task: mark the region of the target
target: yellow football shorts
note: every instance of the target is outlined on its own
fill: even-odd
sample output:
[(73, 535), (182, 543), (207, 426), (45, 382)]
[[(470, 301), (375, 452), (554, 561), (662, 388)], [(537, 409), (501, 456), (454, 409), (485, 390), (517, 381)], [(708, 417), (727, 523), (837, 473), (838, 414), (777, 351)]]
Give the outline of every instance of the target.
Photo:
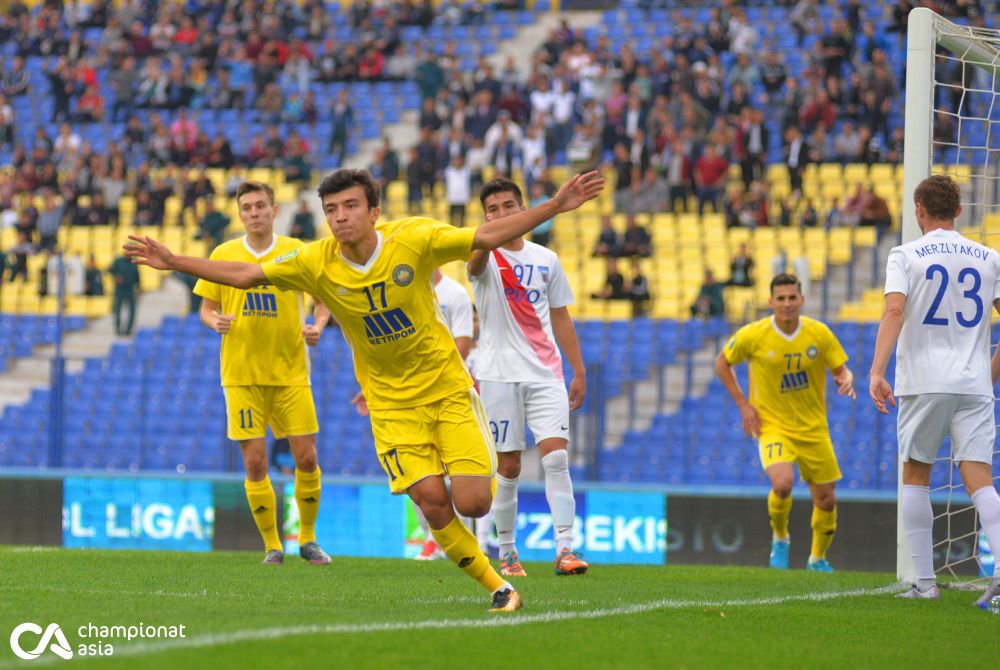
[(762, 467), (765, 471), (773, 464), (783, 462), (798, 464), (802, 480), (813, 483), (821, 484), (834, 482), (842, 478), (832, 442), (827, 434), (818, 440), (791, 439), (779, 433), (771, 432), (763, 432), (759, 439), (759, 454)]
[(307, 386), (231, 386), (223, 388), (226, 404), (229, 439), (239, 441), (264, 437), (268, 424), (276, 438), (316, 434), (319, 430), (311, 388)]
[(377, 456), (389, 479), (390, 491), (395, 494), (405, 493), (410, 486), (426, 477), (445, 474), (494, 477), (497, 463), (496, 450), (482, 403), (474, 388), (463, 391), (429, 404), (411, 408), (371, 410), (371, 421)]

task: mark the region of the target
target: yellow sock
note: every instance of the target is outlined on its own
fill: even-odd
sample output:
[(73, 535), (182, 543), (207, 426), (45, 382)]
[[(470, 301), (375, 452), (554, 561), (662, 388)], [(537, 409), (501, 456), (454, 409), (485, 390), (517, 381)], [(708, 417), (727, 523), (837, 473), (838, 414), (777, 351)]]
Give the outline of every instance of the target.
[(265, 544), (266, 550), (283, 550), (282, 544), (277, 527), (276, 497), (269, 479), (266, 475), (262, 481), (256, 482), (245, 480), (245, 488), (248, 502), (256, 524)]
[(321, 472), (319, 466), (312, 472), (306, 472), (296, 469), (294, 494), (299, 513), (299, 526), (298, 541), (300, 545), (316, 541), (315, 526), (321, 494)]
[(774, 537), (782, 539), (786, 539), (789, 535), (788, 530), (790, 512), (792, 505), (792, 496), (782, 499), (772, 489), (768, 496), (768, 511), (771, 525)]
[(431, 533), (438, 544), (445, 552), (450, 560), (467, 574), (478, 582), (487, 590), (492, 593), (501, 587), (505, 582), (494, 569), (480, 548), (476, 539), (457, 516), (444, 528), (439, 530), (431, 528)]
[(811, 556), (816, 559), (820, 559), (825, 558), (827, 552), (833, 540), (837, 524), (837, 510), (835, 506), (832, 511), (826, 512), (814, 506), (812, 514), (811, 525), (813, 530)]

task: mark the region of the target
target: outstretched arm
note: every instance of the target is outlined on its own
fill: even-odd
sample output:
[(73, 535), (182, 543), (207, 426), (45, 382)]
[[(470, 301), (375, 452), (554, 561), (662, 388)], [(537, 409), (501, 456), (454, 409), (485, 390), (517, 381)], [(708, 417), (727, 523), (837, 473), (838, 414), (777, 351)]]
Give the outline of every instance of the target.
[(173, 254), (165, 245), (147, 236), (129, 235), (129, 241), (123, 247), (125, 254), (135, 264), (148, 266), (158, 270), (183, 272), (216, 283), (244, 289), (267, 283), (267, 279), (260, 265), (249, 263), (210, 260)]
[(556, 195), (544, 203), (522, 212), (483, 223), (476, 230), (472, 249), (488, 250), (497, 248), (527, 233), (542, 223), (561, 213), (571, 211), (599, 195), (604, 186), (604, 180), (597, 171), (576, 175), (562, 185)]

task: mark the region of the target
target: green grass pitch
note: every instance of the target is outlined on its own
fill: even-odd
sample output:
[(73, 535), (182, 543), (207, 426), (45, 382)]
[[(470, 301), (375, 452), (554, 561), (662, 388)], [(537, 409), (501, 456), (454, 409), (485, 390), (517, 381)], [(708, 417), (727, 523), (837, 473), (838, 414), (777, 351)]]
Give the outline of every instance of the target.
[[(996, 668), (1000, 641), (1000, 618), (973, 607), (974, 592), (945, 591), (940, 603), (899, 601), (891, 596), (897, 589), (892, 575), (868, 573), (812, 574), (799, 569), (780, 573), (763, 568), (595, 565), (585, 577), (556, 577), (548, 564), (527, 564), (528, 577), (515, 583), (527, 603), (522, 613), (500, 616), (487, 613), (490, 597), (449, 563), (334, 557), (332, 566), (316, 567), (289, 556), (282, 567), (262, 566), (257, 553), (219, 552), (209, 554), (16, 548), (0, 548), (0, 629), (3, 633), (0, 667), (138, 668), (668, 668)], [(75, 653), (83, 641), (77, 631), (81, 625), (185, 625), (186, 639), (112, 641), (112, 656), (75, 657), (68, 663), (47, 651), (34, 661), (18, 661), (7, 642), (13, 628), (28, 620), (42, 627), (58, 622)], [(37, 644), (39, 636), (25, 634), (23, 648)]]

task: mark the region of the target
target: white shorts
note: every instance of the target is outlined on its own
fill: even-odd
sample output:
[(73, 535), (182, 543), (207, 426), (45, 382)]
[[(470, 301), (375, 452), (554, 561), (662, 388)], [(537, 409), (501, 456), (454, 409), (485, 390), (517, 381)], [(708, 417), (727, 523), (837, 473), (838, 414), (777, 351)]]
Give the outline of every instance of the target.
[(569, 408), (568, 395), (564, 384), (560, 381), (546, 382), (510, 382), (480, 381), (480, 393), (498, 452), (525, 451), (525, 425), (530, 428), (536, 443), (549, 438), (569, 439)]
[(905, 462), (911, 460), (924, 463), (933, 464), (946, 436), (950, 434), (952, 441), (952, 459), (957, 462), (972, 461), (991, 463), (996, 435), (996, 427), (994, 417), (994, 399), (986, 396), (939, 393), (899, 397), (897, 428), (900, 457)]

